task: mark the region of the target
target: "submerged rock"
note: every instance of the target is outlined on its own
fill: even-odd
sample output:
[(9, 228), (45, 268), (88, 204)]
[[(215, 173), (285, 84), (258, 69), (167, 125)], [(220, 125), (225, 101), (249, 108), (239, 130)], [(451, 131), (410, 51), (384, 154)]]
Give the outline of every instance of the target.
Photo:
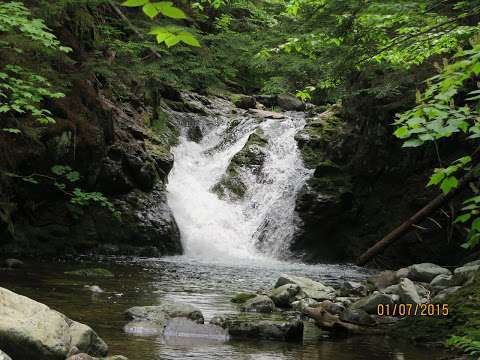
[(108, 348), (104, 341), (88, 326), (74, 321), (45, 305), (28, 298), (0, 287), (0, 346), (15, 359), (44, 360), (50, 360), (64, 359), (72, 347), (77, 347), (80, 351), (85, 352), (93, 356), (102, 356), (106, 355)]
[(201, 324), (185, 318), (174, 318), (168, 321), (163, 335), (168, 338), (180, 338), (193, 339), (197, 340), (200, 339), (212, 341), (227, 341), (229, 337), (227, 331), (222, 327), (212, 323), (206, 324)]
[(258, 295), (248, 300), (241, 306), (241, 310), (247, 312), (252, 312), (269, 313), (275, 311), (275, 305), (271, 298), (265, 295)]
[(447, 275), (451, 274), (450, 270), (447, 269), (432, 263), (422, 263), (420, 264), (416, 264), (412, 265), (408, 268), (409, 270), (409, 278), (412, 280), (430, 283), (435, 277), (442, 274)]
[(235, 339), (250, 338), (260, 340), (293, 341), (301, 341), (303, 337), (303, 322), (298, 320), (289, 320), (281, 318), (277, 319), (267, 318), (252, 314), (241, 314), (239, 315), (233, 315), (223, 318), (216, 318), (215, 323), (216, 324), (228, 330), (229, 335)]
[(87, 269), (82, 269), (64, 272), (66, 273), (64, 274), (85, 277), (109, 278), (113, 278), (114, 274), (108, 270), (101, 268), (91, 268)]
[(335, 289), (329, 286), (327, 286), (319, 282), (317, 282), (305, 277), (300, 277), (282, 274), (277, 281), (274, 288), (278, 288), (287, 284), (297, 285), (305, 296), (306, 297), (319, 301), (327, 300), (331, 300), (335, 298), (336, 294)]

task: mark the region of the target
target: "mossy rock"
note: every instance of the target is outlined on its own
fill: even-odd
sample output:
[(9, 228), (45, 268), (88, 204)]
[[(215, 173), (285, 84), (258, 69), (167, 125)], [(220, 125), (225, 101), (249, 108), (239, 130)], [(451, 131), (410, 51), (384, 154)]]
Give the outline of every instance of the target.
[(241, 292), (243, 293), (237, 293), (230, 301), (233, 303), (239, 304), (244, 303), (249, 300), (257, 296), (253, 293), (245, 293)]
[(82, 269), (70, 271), (65, 272), (66, 275), (71, 275), (85, 277), (94, 278), (92, 277), (101, 278), (113, 278), (114, 274), (108, 270), (101, 268), (90, 268), (86, 269)]
[[(475, 279), (453, 294), (449, 295), (444, 303), (448, 305), (448, 315), (436, 317), (416, 317), (406, 318), (398, 322), (393, 332), (394, 335), (422, 342), (435, 342), (444, 341), (453, 335), (463, 336), (476, 341), (480, 341), (480, 271), (475, 274)], [(441, 309), (443, 304), (439, 304)]]
[(225, 198), (228, 194), (234, 199), (241, 199), (244, 195), (246, 191), (246, 187), (240, 177), (239, 171), (243, 168), (249, 168), (256, 172), (258, 172), (262, 165), (264, 160), (264, 154), (262, 150), (268, 143), (261, 129), (258, 129), (251, 134), (242, 150), (233, 156), (228, 167), (227, 168), (226, 173), (217, 184), (213, 186), (211, 190), (217, 194), (221, 198)]

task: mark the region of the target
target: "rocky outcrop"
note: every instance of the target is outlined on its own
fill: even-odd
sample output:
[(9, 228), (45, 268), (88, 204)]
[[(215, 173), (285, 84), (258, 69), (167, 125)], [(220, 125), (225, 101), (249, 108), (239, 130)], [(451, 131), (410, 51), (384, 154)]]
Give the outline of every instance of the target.
[(42, 304), (0, 287), (0, 347), (15, 359), (48, 360), (64, 360), (72, 347), (76, 347), (81, 351), (93, 356), (103, 356), (107, 354), (108, 348), (104, 341), (88, 326), (74, 321)]
[(236, 154), (232, 158), (227, 168), (226, 173), (218, 183), (211, 189), (222, 198), (229, 198), (234, 200), (242, 198), (246, 192), (246, 187), (242, 180), (242, 171), (247, 168), (255, 175), (259, 175), (266, 155), (265, 156), (264, 148), (268, 143), (261, 129), (258, 129), (249, 136), (247, 141), (243, 148)]

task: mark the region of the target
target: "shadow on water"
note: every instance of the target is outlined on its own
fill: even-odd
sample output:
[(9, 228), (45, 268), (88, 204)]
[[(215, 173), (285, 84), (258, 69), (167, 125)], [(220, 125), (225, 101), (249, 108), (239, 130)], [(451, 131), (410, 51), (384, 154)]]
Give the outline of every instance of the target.
[[(111, 258), (94, 263), (80, 260), (75, 263), (29, 263), (25, 268), (17, 270), (0, 270), (0, 286), (42, 302), (76, 320), (91, 325), (109, 345), (111, 354), (124, 354), (131, 360), (188, 359), (258, 359), (262, 360), (277, 359), (394, 360), (428, 360), (440, 358), (443, 353), (417, 347), (387, 337), (353, 337), (346, 339), (332, 339), (319, 332), (311, 323), (306, 326), (303, 344), (260, 341), (232, 341), (224, 342), (195, 339), (166, 339), (155, 336), (142, 336), (127, 334), (121, 330), (127, 321), (122, 313), (131, 306), (155, 305), (161, 299), (177, 300), (189, 303), (201, 309), (207, 321), (215, 315), (238, 312), (236, 308), (229, 300), (234, 293), (241, 291), (269, 290), (281, 273), (303, 275), (331, 284), (347, 279), (359, 281), (368, 275), (366, 270), (346, 265), (320, 265), (312, 266), (275, 262), (266, 266), (251, 264), (208, 264), (179, 257), (162, 259), (141, 259)], [(94, 266), (106, 267), (115, 274), (115, 278), (99, 279), (89, 279), (66, 275), (65, 271)], [(104, 293), (92, 293), (86, 285), (99, 285)]]

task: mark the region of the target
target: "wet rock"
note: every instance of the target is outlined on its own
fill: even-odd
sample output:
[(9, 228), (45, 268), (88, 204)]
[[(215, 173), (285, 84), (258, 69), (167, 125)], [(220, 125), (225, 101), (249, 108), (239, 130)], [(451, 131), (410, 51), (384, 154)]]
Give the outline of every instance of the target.
[(0, 343), (5, 351), (15, 359), (44, 360), (53, 360), (64, 359), (73, 346), (77, 347), (81, 352), (86, 352), (93, 356), (104, 356), (108, 349), (104, 341), (89, 327), (74, 321), (42, 304), (23, 296), (14, 293), (6, 289), (0, 288)]
[(284, 119), (285, 117), (285, 115), (281, 113), (272, 111), (268, 111), (259, 109), (250, 109), (248, 112), (253, 115), (260, 118), (267, 119)]
[(274, 288), (271, 292), (269, 296), (272, 299), (276, 306), (283, 307), (289, 307), (291, 303), (296, 300), (296, 296), (300, 291), (300, 287), (295, 284), (287, 284)]
[(447, 288), (441, 291), (435, 296), (432, 299), (432, 303), (436, 304), (443, 303), (447, 303), (447, 300), (448, 296), (456, 292), (463, 287), (460, 286), (457, 286), (453, 287)]
[(292, 309), (293, 310), (301, 312), (307, 307), (315, 307), (319, 305), (320, 303), (315, 300), (309, 298), (305, 298), (305, 299), (298, 300), (293, 302), (290, 304)]
[(373, 285), (374, 289), (381, 290), (390, 286), (398, 283), (398, 279), (396, 273), (396, 272), (388, 270), (380, 273), (376, 275), (372, 276), (367, 279), (367, 282)]
[(20, 268), (24, 266), (24, 262), (20, 260), (12, 258), (11, 258), (4, 260), (4, 266), (9, 269), (13, 269)]
[(361, 325), (375, 325), (376, 323), (375, 319), (371, 316), (365, 311), (361, 309), (347, 309), (340, 315), (340, 319), (347, 322), (356, 324)]
[(417, 264), (409, 266), (409, 278), (412, 280), (429, 283), (437, 276), (442, 274), (447, 275), (451, 274), (450, 270), (431, 263), (420, 263), (422, 264)]
[(163, 335), (168, 338), (177, 338), (196, 339), (194, 340), (202, 339), (212, 341), (227, 341), (229, 337), (227, 331), (222, 327), (212, 323), (206, 324), (200, 324), (185, 318), (173, 318), (168, 321)]
[(134, 185), (127, 175), (124, 171), (123, 166), (121, 161), (117, 161), (107, 158), (103, 162), (99, 176), (97, 178), (97, 186), (99, 190), (103, 193), (108, 195), (119, 194), (124, 194), (134, 189)]
[(184, 317), (198, 322), (203, 324), (203, 316), (200, 311), (192, 305), (175, 302), (170, 302), (165, 301), (161, 305), (153, 306), (135, 307), (129, 308), (126, 312), (127, 316), (133, 320), (156, 321), (163, 321), (165, 316), (170, 318), (179, 317)]
[(305, 104), (293, 95), (281, 94), (282, 95), (277, 95), (276, 101), (278, 106), (284, 110), (291, 111), (301, 111), (305, 110)]
[(69, 332), (71, 339), (71, 345), (86, 353), (96, 356), (100, 356), (106, 354), (108, 351), (108, 347), (106, 343), (88, 326), (78, 322), (72, 321), (68, 319), (67, 321), (70, 323), (70, 327)]
[(242, 314), (228, 316), (223, 323), (224, 328), (228, 330), (229, 335), (234, 339), (249, 338), (259, 340), (292, 341), (301, 341), (303, 337), (303, 322), (296, 320), (279, 319), (277, 320), (267, 319), (251, 315), (249, 316), (242, 316)]
[(265, 295), (258, 295), (248, 300), (241, 306), (241, 310), (247, 312), (252, 312), (269, 313), (275, 311), (275, 305), (271, 298)]
[(277, 288), (287, 284), (292, 284), (296, 285), (300, 288), (302, 293), (306, 295), (306, 297), (319, 301), (327, 300), (331, 300), (335, 298), (336, 294), (335, 289), (329, 286), (327, 286), (319, 282), (317, 282), (305, 277), (300, 277), (282, 274), (277, 281), (274, 288)]
[(243, 96), (240, 96), (236, 99), (234, 101), (235, 106), (242, 109), (247, 109), (256, 108), (256, 101), (254, 97), (252, 96), (247, 96), (241, 95)]
[(351, 305), (351, 309), (361, 309), (365, 311), (370, 314), (376, 314), (377, 312), (378, 305), (383, 304), (385, 305), (394, 303), (392, 297), (386, 294), (381, 293), (377, 292), (367, 297), (361, 299)]
[(329, 300), (326, 300), (313, 307), (323, 307), (325, 310), (334, 315), (338, 315), (342, 314), (345, 310), (345, 307), (342, 305), (338, 303), (333, 303), (333, 302)]
[(357, 297), (337, 297), (335, 300), (336, 302), (341, 304), (346, 307), (350, 306), (353, 303), (359, 300), (359, 298)]
[(449, 275), (441, 274), (437, 276), (430, 282), (431, 287), (439, 289), (450, 287), (454, 285), (454, 279), (452, 275)]
[(90, 268), (86, 269), (82, 269), (70, 271), (65, 272), (65, 274), (79, 276), (89, 278), (113, 278), (114, 274), (108, 270), (107, 269), (99, 268)]
[(339, 296), (343, 297), (350, 296), (366, 296), (367, 294), (367, 290), (366, 286), (360, 283), (355, 282), (351, 281), (346, 281), (344, 282), (343, 282), (338, 290)]
[(405, 278), (400, 281), (398, 289), (398, 294), (402, 303), (409, 304), (416, 304), (425, 303), (426, 299), (420, 297), (418, 293), (414, 283), (407, 278)]
[(0, 350), (0, 360), (12, 360), (11, 357), (10, 358), (7, 354)]

